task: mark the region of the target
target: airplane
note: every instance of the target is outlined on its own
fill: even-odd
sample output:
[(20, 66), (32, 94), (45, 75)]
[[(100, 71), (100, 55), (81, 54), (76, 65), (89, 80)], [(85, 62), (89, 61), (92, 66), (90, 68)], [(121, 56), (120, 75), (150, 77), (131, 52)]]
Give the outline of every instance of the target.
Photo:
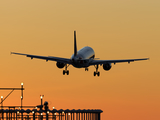
[(110, 60), (97, 60), (95, 57), (95, 53), (93, 49), (91, 47), (87, 46), (86, 46), (82, 48), (78, 51), (77, 52), (76, 35), (76, 31), (74, 31), (74, 53), (69, 60), (69, 58), (56, 57), (52, 56), (42, 56), (27, 54), (12, 52), (11, 53), (11, 54), (22, 55), (27, 56), (25, 57), (30, 57), (32, 59), (34, 58), (46, 60), (46, 62), (49, 61), (56, 61), (56, 66), (61, 69), (65, 67), (65, 70), (63, 70), (63, 75), (67, 74), (68, 76), (69, 74), (69, 70), (67, 70), (68, 66), (71, 65), (75, 67), (76, 68), (85, 68), (85, 71), (88, 71), (88, 67), (91, 66), (95, 66), (96, 70), (93, 75), (96, 76), (100, 76), (100, 72), (98, 71), (99, 65), (104, 67), (102, 68), (107, 71), (111, 69), (112, 65), (111, 65), (112, 63), (116, 64), (117, 63), (126, 62), (130, 63), (131, 62), (144, 60), (148, 60), (149, 58), (134, 59)]

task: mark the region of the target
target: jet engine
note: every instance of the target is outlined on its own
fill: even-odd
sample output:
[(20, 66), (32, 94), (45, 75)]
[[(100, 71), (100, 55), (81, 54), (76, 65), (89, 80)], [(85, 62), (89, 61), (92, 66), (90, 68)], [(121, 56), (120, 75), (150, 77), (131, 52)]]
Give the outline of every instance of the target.
[(58, 68), (63, 68), (65, 65), (65, 63), (57, 62), (56, 65)]
[(103, 64), (103, 69), (107, 71), (111, 69), (112, 65), (111, 67), (111, 63), (105, 63), (107, 64)]

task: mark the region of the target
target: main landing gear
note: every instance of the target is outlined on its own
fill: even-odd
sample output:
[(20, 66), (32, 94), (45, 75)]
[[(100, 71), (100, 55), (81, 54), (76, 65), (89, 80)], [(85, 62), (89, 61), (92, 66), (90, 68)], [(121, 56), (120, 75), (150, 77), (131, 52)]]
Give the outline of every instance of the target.
[(95, 65), (96, 71), (94, 72), (94, 76), (97, 76), (95, 75), (100, 76), (100, 72), (98, 72), (98, 65)]
[(65, 70), (63, 70), (63, 75), (65, 75), (65, 72), (68, 76), (69, 74), (69, 70), (67, 70), (67, 68), (69, 65), (67, 67), (67, 63), (65, 66)]
[(85, 71), (88, 71), (88, 68), (85, 68)]

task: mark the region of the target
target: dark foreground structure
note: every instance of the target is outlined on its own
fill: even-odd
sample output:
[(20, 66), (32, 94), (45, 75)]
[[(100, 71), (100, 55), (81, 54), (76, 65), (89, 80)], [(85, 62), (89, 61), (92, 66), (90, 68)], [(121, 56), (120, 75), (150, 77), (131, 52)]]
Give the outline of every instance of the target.
[[(101, 113), (104, 111), (97, 109), (91, 109), (85, 110), (87, 109), (79, 110), (81, 109), (75, 110), (76, 109), (68, 110), (70, 109), (62, 110), (64, 109), (56, 110), (53, 106), (53, 109), (51, 110), (49, 109), (48, 102), (44, 102), (44, 105), (43, 102), (43, 96), (45, 95), (40, 95), (41, 103), (41, 105), (35, 106), (25, 106), (22, 104), (23, 102), (23, 92), (24, 88), (23, 87), (23, 83), (21, 83), (21, 87), (19, 88), (0, 88), (0, 90), (12, 90), (4, 99), (2, 95), (1, 98), (1, 100), (0, 105), (1, 103), (0, 114), (0, 120), (101, 120)], [(6, 98), (8, 98), (8, 96), (15, 90), (19, 90), (21, 91), (21, 105), (19, 106), (3, 106), (3, 103)]]
[(49, 110), (50, 109), (46, 110), (39, 109), (41, 110), (34, 109), (30, 110), (30, 109), (25, 110), (23, 109), (0, 109), (0, 114), (1, 112), (0, 119), (1, 120), (32, 120), (100, 120), (101, 113), (104, 111), (100, 110), (79, 110), (81, 109), (75, 110), (76, 109), (68, 110), (70, 109), (62, 110), (64, 109), (56, 110), (57, 109)]

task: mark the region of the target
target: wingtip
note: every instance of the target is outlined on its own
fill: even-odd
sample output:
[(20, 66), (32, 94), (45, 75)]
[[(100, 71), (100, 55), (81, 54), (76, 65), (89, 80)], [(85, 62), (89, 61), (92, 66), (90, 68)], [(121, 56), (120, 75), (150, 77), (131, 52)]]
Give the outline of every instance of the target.
[(17, 54), (14, 52), (10, 52), (10, 54)]
[(150, 58), (144, 58), (144, 60), (150, 60)]

